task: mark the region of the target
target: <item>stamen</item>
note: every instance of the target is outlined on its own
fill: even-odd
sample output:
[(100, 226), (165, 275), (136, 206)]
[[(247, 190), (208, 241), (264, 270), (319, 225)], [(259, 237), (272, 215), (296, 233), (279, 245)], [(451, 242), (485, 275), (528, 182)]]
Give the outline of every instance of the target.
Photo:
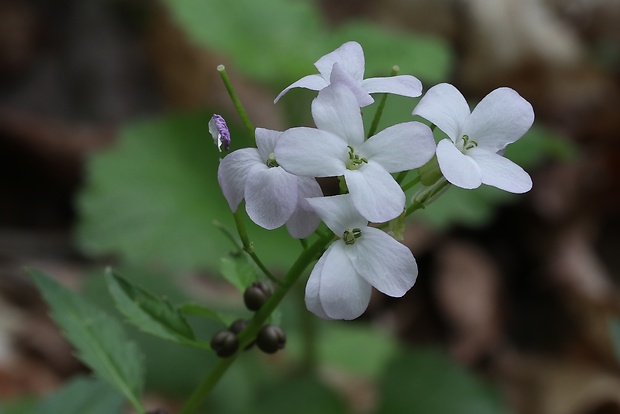
[(352, 146), (347, 146), (349, 150), (348, 157), (349, 155), (349, 161), (347, 165), (347, 168), (351, 170), (359, 169), (363, 163), (368, 163), (368, 159), (361, 157), (358, 156), (360, 155), (355, 154), (354, 149)]
[(274, 153), (270, 153), (267, 162), (266, 160), (266, 164), (269, 168), (278, 167), (279, 165), (276, 160), (275, 158), (275, 154)]
[(355, 229), (348, 229), (344, 231), (342, 239), (344, 240), (345, 244), (350, 245), (354, 244), (356, 240), (356, 239), (360, 238), (362, 234), (361, 229), (357, 228), (353, 228)]

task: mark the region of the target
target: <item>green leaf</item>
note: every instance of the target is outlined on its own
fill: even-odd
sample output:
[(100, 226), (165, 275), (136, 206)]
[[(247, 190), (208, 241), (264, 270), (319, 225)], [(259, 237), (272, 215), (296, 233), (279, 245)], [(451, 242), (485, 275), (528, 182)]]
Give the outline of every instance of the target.
[[(327, 322), (317, 321), (317, 349), (318, 359), (323, 363), (343, 369), (351, 373), (372, 378), (378, 377), (381, 371), (397, 349), (397, 344), (390, 336), (372, 326), (366, 324), (331, 321)], [(287, 331), (287, 353), (296, 358), (301, 358), (303, 351), (302, 337), (299, 332)]]
[(366, 50), (367, 75), (388, 75), (395, 64), (401, 66), (401, 73), (411, 74), (432, 82), (440, 82), (446, 78), (451, 62), (451, 54), (445, 42), (433, 37), (391, 32), (378, 25), (367, 22), (352, 23), (331, 30), (314, 3), (291, 0), (236, 0), (232, 3), (228, 0), (167, 0), (166, 3), (177, 20), (193, 40), (227, 55), (233, 62), (236, 70), (261, 81), (273, 84), (281, 88), (302, 77), (315, 72), (313, 62), (347, 41), (358, 40)]
[(178, 306), (177, 309), (181, 314), (190, 316), (191, 315), (205, 317), (217, 321), (226, 326), (229, 326), (237, 317), (231, 315), (227, 315), (222, 313), (205, 307), (194, 303), (185, 303)]
[(246, 252), (240, 251), (221, 258), (220, 271), (223, 277), (236, 287), (241, 293), (249, 286), (256, 281), (260, 270)]
[(376, 414), (410, 413), (441, 414), (449, 413), (468, 414), (505, 414), (509, 412), (502, 403), (496, 391), (488, 386), (475, 376), (458, 366), (446, 355), (437, 351), (419, 349), (399, 356), (390, 363), (385, 372), (380, 387), (381, 398)]
[(312, 63), (319, 57), (328, 52), (321, 49), (325, 42), (325, 26), (320, 17), (317, 9), (309, 2), (285, 0), (236, 0), (232, 2), (228, 0), (165, 0), (173, 15), (194, 41), (214, 49), (228, 56), (234, 64), (236, 70), (266, 82), (282, 82), (282, 78), (287, 79), (297, 78), (305, 75), (307, 71), (312, 69)]
[(210, 349), (208, 344), (197, 341), (194, 333), (190, 325), (180, 312), (166, 298), (161, 298), (133, 284), (115, 273), (112, 269), (108, 268), (105, 273), (106, 280), (111, 294), (118, 308), (128, 319), (132, 323), (140, 329), (145, 332), (179, 344)]
[(261, 390), (256, 401), (252, 406), (252, 412), (256, 414), (285, 413), (293, 412), (297, 414), (341, 414), (347, 412), (346, 406), (341, 399), (336, 393), (314, 378), (306, 377), (299, 378), (290, 378), (285, 381), (274, 384), (265, 389)]
[(35, 413), (40, 414), (122, 414), (123, 399), (122, 396), (108, 385), (102, 382), (92, 379), (81, 377), (77, 377), (67, 383), (42, 402)]
[[(217, 180), (219, 156), (208, 131), (208, 115), (204, 113), (191, 113), (136, 123), (124, 128), (116, 146), (99, 153), (90, 159), (86, 184), (78, 198), (80, 218), (77, 231), (78, 241), (82, 249), (92, 255), (117, 254), (130, 263), (142, 265), (158, 264), (173, 269), (218, 269), (221, 257), (227, 255), (230, 249), (230, 240), (212, 223), (216, 219), (226, 227), (235, 228), (230, 209), (220, 190)], [(300, 246), (292, 242), (285, 228), (267, 231), (246, 220), (248, 233), (256, 252), (267, 266), (289, 267)], [(229, 122), (235, 147), (244, 146), (244, 131)]]
[(119, 322), (88, 302), (77, 294), (69, 290), (41, 272), (34, 270), (28, 271), (51, 309), (54, 320), (64, 332), (66, 337), (76, 349), (80, 360), (90, 367), (98, 377), (106, 381), (122, 393), (139, 412), (143, 413), (144, 409), (139, 399), (143, 385), (143, 379), (142, 356), (135, 344), (127, 339)]

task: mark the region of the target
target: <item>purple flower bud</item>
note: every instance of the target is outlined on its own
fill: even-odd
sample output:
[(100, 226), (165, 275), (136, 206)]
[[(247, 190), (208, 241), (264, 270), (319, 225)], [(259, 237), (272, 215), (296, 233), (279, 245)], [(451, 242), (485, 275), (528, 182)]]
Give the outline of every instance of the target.
[(214, 114), (209, 122), (209, 131), (213, 137), (214, 141), (218, 148), (218, 151), (222, 152), (222, 143), (224, 147), (224, 151), (227, 151), (229, 148), (231, 139), (229, 131), (226, 123), (223, 117), (219, 115)]

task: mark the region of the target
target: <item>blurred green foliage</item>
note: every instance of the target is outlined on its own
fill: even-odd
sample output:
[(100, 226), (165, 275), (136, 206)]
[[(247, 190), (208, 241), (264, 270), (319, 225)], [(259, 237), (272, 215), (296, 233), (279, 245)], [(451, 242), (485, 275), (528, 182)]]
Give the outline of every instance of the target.
[(389, 75), (392, 65), (400, 65), (402, 73), (409, 73), (429, 82), (438, 82), (446, 77), (451, 66), (451, 54), (445, 43), (438, 38), (401, 33), (393, 33), (371, 23), (357, 22), (335, 27), (327, 25), (313, 2), (294, 0), (264, 0), (259, 2), (252, 0), (166, 0), (167, 5), (180, 24), (195, 42), (219, 51), (231, 60), (237, 70), (249, 77), (281, 89), (303, 76), (316, 72), (313, 63), (320, 57), (349, 40), (357, 40), (364, 47), (367, 64), (367, 75)]

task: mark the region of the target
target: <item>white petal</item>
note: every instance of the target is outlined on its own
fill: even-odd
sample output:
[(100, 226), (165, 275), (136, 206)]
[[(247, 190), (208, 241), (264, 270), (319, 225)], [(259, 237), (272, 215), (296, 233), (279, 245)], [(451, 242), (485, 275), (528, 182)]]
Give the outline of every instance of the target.
[(364, 107), (372, 104), (374, 100), (367, 91), (365, 91), (360, 82), (356, 80), (350, 75), (344, 71), (338, 63), (335, 63), (330, 76), (330, 85), (340, 84), (346, 86), (354, 95), (357, 101), (358, 107)]
[(369, 93), (388, 93), (410, 97), (417, 97), (421, 95), (422, 91), (422, 84), (418, 79), (410, 75), (401, 75), (397, 76), (389, 77), (369, 78), (362, 81), (362, 88)]
[(401, 297), (414, 285), (418, 272), (417, 265), (413, 255), (409, 249), (379, 229), (367, 227), (362, 230), (361, 237), (352, 245), (353, 249), (347, 249), (346, 252), (357, 272), (373, 286), (383, 293), (393, 297)]
[(266, 162), (268, 159), (270, 154), (274, 152), (275, 145), (281, 133), (280, 131), (271, 130), (262, 128), (256, 128), (255, 133), (255, 138), (257, 146), (258, 151), (263, 162)]
[(430, 88), (422, 98), (414, 110), (412, 114), (421, 116), (434, 124), (449, 136), (454, 141), (458, 139), (462, 136), (462, 130), (470, 114), (470, 109), (463, 95), (451, 84), (443, 83)]
[(257, 166), (252, 169), (248, 175), (245, 188), (246, 211), (253, 222), (262, 227), (270, 230), (282, 226), (290, 217), (293, 213), (297, 205), (298, 198), (297, 191), (297, 178), (279, 167), (272, 168)]
[(325, 177), (342, 175), (346, 167), (345, 162), (348, 158), (348, 149), (345, 141), (329, 132), (312, 128), (300, 127), (284, 131), (280, 137), (274, 151), (278, 164), (292, 174), (311, 177)]
[(364, 157), (380, 164), (390, 173), (408, 170), (422, 166), (430, 160), (435, 153), (436, 147), (432, 132), (429, 127), (419, 122), (407, 122), (388, 127), (366, 141), (358, 150), (360, 157)]
[(363, 165), (359, 170), (346, 170), (344, 174), (346, 182), (354, 204), (359, 213), (370, 221), (378, 223), (389, 221), (402, 213), (405, 205), (405, 195), (401, 188), (390, 174), (379, 164), (369, 160), (368, 164)]
[(218, 169), (218, 181), (224, 195), (230, 207), (233, 212), (237, 210), (239, 204), (244, 197), (244, 191), (248, 173), (252, 167), (263, 163), (256, 148), (243, 148), (230, 153), (221, 160)]
[(357, 273), (351, 261), (345, 251), (354, 246), (348, 246), (339, 240), (332, 244), (325, 254), (326, 258), (321, 272), (319, 290), (319, 297), (321, 305), (328, 317), (335, 319), (344, 319), (349, 320), (357, 318), (365, 311), (368, 306), (372, 289), (371, 285)]
[(313, 269), (308, 280), (305, 291), (305, 300), (306, 306), (309, 310), (320, 318), (329, 320), (332, 319), (325, 312), (321, 304), (319, 295), (320, 289), (320, 284), (321, 276), (327, 255), (331, 248), (331, 245), (318, 260)]
[(275, 98), (274, 103), (277, 103), (279, 99), (291, 89), (296, 88), (303, 88), (318, 91), (322, 89), (328, 85), (327, 79), (329, 79), (329, 77), (325, 79), (319, 74), (313, 74), (304, 77), (287, 87)]
[(478, 147), (496, 152), (523, 136), (532, 125), (534, 120), (534, 113), (531, 104), (512, 89), (503, 87), (496, 89), (483, 98), (473, 111), (463, 130), (463, 134), (467, 134), (470, 138), (478, 143)]
[(315, 64), (315, 66), (326, 80), (330, 79), (333, 66), (335, 63), (339, 63), (346, 72), (354, 79), (361, 82), (363, 78), (365, 67), (364, 54), (361, 46), (356, 42), (351, 41), (342, 45), (332, 52), (319, 59)]
[(368, 222), (356, 209), (351, 198), (350, 194), (344, 194), (335, 196), (312, 198), (308, 198), (307, 201), (325, 223), (338, 237), (342, 237), (345, 230), (353, 228), (358, 228), (367, 226)]
[(287, 230), (292, 237), (300, 239), (305, 238), (312, 234), (316, 229), (320, 223), (321, 219), (311, 206), (306, 200), (307, 197), (321, 197), (323, 194), (320, 186), (314, 178), (306, 177), (297, 177), (298, 191), (298, 197), (297, 206), (294, 212), (286, 223)]
[(436, 153), (440, 169), (447, 181), (456, 186), (466, 189), (471, 189), (479, 187), (482, 182), (480, 169), (477, 164), (472, 158), (465, 155), (448, 139), (444, 139), (438, 143)]
[(524, 171), (521, 167), (504, 157), (495, 153), (478, 148), (474, 148), (467, 153), (476, 161), (480, 168), (482, 179), (482, 183), (493, 186), (506, 191), (514, 193), (524, 193), (528, 191), (532, 188), (532, 180), (528, 173)]
[(312, 101), (312, 115), (318, 129), (330, 132), (343, 139), (350, 145), (361, 144), (364, 140), (364, 130), (362, 118), (359, 105), (356, 98), (349, 88), (341, 84), (333, 84), (319, 92), (318, 97)]

